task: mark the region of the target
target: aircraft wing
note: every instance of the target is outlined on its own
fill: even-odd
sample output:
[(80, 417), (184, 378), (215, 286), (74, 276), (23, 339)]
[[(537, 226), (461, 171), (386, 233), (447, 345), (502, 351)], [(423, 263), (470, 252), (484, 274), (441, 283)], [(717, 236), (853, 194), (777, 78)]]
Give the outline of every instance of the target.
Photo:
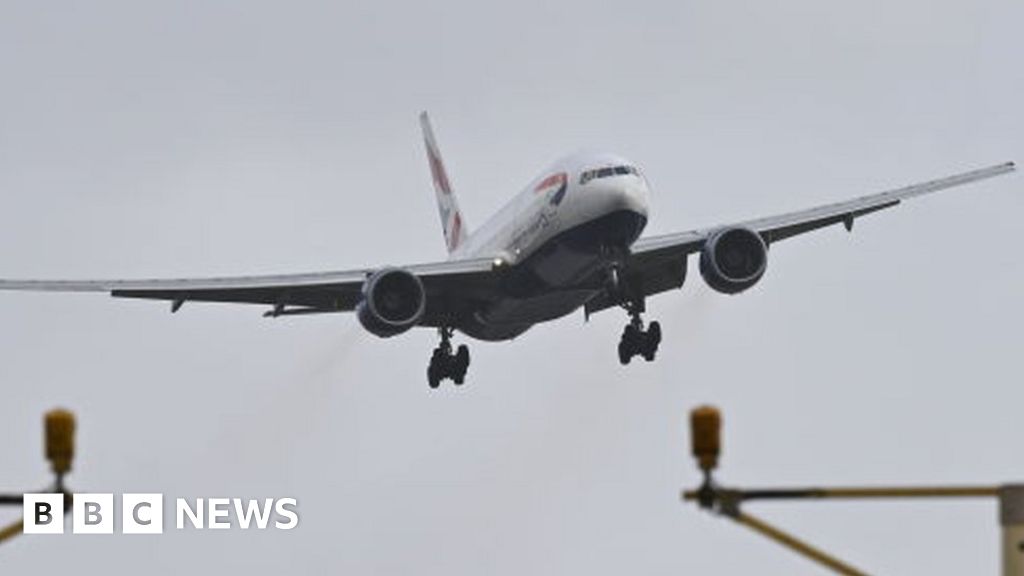
[[(142, 280), (0, 280), (0, 290), (79, 292), (107, 292), (116, 297), (168, 300), (172, 302), (172, 311), (177, 311), (185, 301), (224, 302), (270, 305), (267, 316), (352, 311), (359, 302), (363, 283), (376, 269), (367, 268), (344, 271), (278, 275)], [(456, 290), (464, 302), (494, 293), (493, 287), (498, 275), (492, 272), (493, 262), (490, 258), (457, 260), (403, 267), (420, 278), (427, 294), (428, 308), (422, 324), (431, 326), (454, 305), (448, 296)]]
[[(1014, 162), (1000, 164), (917, 184), (860, 197), (850, 200), (753, 220), (639, 239), (635, 244), (623, 271), (624, 276), (632, 285), (639, 286), (645, 296), (682, 286), (685, 276), (685, 258), (690, 254), (700, 251), (709, 237), (719, 230), (734, 227), (746, 227), (759, 233), (767, 245), (798, 235), (842, 222), (850, 231), (856, 218), (897, 205), (904, 200), (1012, 172), (1015, 168)], [(587, 304), (587, 314), (615, 305), (606, 298), (600, 297)]]

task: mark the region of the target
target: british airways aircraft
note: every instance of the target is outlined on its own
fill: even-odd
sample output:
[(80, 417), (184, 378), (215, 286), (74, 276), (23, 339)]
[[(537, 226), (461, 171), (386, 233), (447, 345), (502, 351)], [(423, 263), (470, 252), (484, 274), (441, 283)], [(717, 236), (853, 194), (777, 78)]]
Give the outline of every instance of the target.
[(174, 313), (187, 301), (247, 303), (269, 306), (267, 317), (354, 311), (365, 330), (379, 337), (392, 337), (419, 326), (437, 329), (441, 343), (433, 352), (427, 372), (429, 387), (436, 388), (444, 378), (462, 385), (471, 359), (466, 344), (454, 350), (451, 341), (456, 330), (479, 340), (500, 341), (515, 338), (536, 324), (560, 318), (583, 308), (585, 315), (621, 306), (630, 316), (618, 345), (619, 361), (627, 365), (635, 355), (653, 361), (661, 339), (660, 323), (642, 321), (646, 297), (683, 286), (689, 255), (699, 253), (699, 273), (713, 290), (733, 295), (753, 287), (765, 273), (769, 246), (796, 235), (840, 223), (850, 231), (857, 217), (898, 205), (903, 200), (1011, 172), (1016, 166), (1011, 162), (815, 208), (758, 219), (664, 235), (640, 238), (648, 217), (649, 184), (636, 164), (613, 154), (577, 154), (555, 162), (477, 230), (470, 232), (453, 190), (425, 112), (420, 118), (449, 258), (436, 263), (301, 274), (187, 279), (84, 281), (0, 280), (0, 289), (81, 292), (108, 292), (115, 297), (168, 300)]

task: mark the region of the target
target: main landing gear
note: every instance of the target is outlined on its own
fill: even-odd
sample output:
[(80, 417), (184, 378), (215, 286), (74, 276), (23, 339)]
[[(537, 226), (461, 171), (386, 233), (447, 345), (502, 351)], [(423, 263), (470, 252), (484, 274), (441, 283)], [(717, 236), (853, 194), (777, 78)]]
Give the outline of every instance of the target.
[(643, 301), (628, 303), (624, 305), (631, 318), (630, 323), (626, 325), (618, 346), (618, 355), (621, 364), (625, 365), (629, 363), (634, 356), (641, 356), (647, 361), (653, 361), (661, 340), (661, 331), (660, 324), (656, 321), (651, 322), (645, 331), (641, 315), (645, 309)]
[(454, 333), (454, 329), (442, 326), (439, 330), (441, 342), (434, 350), (427, 370), (428, 384), (432, 389), (436, 389), (444, 379), (449, 378), (457, 385), (463, 384), (470, 361), (469, 351), (467, 345), (460, 345), (456, 353), (452, 353), (451, 337)]

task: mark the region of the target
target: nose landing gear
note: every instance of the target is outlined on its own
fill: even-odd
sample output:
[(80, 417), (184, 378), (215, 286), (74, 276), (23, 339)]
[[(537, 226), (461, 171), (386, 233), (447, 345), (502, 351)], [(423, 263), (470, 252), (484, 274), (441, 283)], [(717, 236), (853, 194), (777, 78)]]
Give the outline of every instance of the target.
[(651, 322), (645, 331), (641, 315), (645, 309), (643, 301), (631, 302), (624, 305), (631, 318), (630, 323), (626, 325), (618, 346), (618, 354), (621, 365), (629, 364), (634, 356), (641, 356), (647, 361), (654, 361), (661, 339), (661, 331), (660, 324), (656, 321)]
[(460, 345), (454, 355), (452, 351), (451, 338), (455, 330), (448, 327), (440, 327), (439, 331), (441, 338), (441, 342), (434, 350), (429, 363), (427, 372), (428, 384), (432, 389), (436, 389), (444, 379), (450, 378), (456, 386), (464, 383), (466, 374), (470, 361), (469, 351), (467, 345)]

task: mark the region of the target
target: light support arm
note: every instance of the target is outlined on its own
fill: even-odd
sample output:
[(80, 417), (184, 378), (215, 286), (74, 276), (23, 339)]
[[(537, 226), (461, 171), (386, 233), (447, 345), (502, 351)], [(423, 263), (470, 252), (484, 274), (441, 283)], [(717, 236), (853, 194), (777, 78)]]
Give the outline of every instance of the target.
[(867, 576), (867, 573), (861, 571), (837, 558), (790, 534), (752, 515), (738, 510), (729, 517), (737, 522), (809, 559), (845, 576)]
[(1007, 576), (1024, 576), (1024, 484), (987, 485), (867, 487), (827, 487), (740, 489), (722, 487), (716, 483), (713, 475), (720, 453), (721, 417), (716, 408), (704, 406), (691, 411), (692, 450), (703, 476), (703, 481), (698, 489), (684, 491), (681, 496), (684, 501), (695, 502), (702, 508), (729, 518), (840, 574), (857, 576), (864, 573), (836, 558), (742, 510), (741, 506), (744, 502), (755, 500), (895, 499), (976, 498), (994, 498), (998, 500), (1003, 537), (1003, 573)]

